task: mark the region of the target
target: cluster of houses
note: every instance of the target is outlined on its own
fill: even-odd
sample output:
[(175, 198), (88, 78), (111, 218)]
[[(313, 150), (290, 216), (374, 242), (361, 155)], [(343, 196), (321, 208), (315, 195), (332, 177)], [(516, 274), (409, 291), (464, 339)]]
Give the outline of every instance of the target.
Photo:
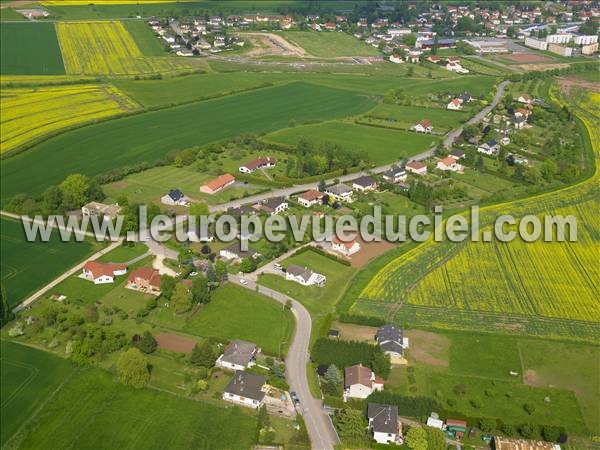
[[(88, 261), (84, 264), (80, 278), (90, 281), (97, 285), (115, 283), (115, 277), (127, 274), (127, 265), (122, 263), (105, 263), (97, 261)], [(129, 274), (126, 287), (143, 293), (157, 296), (160, 295), (160, 287), (161, 277), (158, 270), (148, 267), (141, 267), (135, 269)]]

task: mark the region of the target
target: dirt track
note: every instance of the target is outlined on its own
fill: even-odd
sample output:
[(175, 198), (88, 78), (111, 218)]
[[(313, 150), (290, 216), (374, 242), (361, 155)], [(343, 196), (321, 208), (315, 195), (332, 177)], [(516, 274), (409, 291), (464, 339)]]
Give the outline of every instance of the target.
[(306, 51), (302, 48), (291, 43), (280, 36), (272, 33), (240, 33), (240, 36), (249, 38), (256, 47), (252, 49), (245, 55), (252, 56), (276, 55), (281, 56), (306, 56)]

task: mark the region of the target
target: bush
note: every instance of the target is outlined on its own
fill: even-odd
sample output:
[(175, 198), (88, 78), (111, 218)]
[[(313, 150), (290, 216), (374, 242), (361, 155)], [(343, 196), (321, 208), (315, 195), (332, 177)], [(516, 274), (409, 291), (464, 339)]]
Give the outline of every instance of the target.
[(399, 410), (402, 411), (402, 415), (414, 417), (428, 416), (431, 411), (440, 411), (442, 407), (435, 399), (429, 397), (419, 396), (406, 396), (386, 391), (375, 391), (368, 398), (368, 402), (371, 402), (384, 404), (397, 405)]

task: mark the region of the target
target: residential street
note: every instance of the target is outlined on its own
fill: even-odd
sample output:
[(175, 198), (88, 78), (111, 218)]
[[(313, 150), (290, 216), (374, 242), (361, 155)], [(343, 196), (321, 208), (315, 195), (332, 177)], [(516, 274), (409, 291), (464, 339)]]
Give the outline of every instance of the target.
[(290, 386), (290, 390), (295, 391), (300, 401), (299, 411), (303, 416), (311, 441), (311, 447), (318, 450), (333, 449), (339, 442), (336, 432), (330, 419), (323, 410), (321, 400), (314, 399), (310, 392), (306, 371), (309, 358), (309, 347), (312, 323), (311, 316), (304, 306), (295, 300), (274, 290), (258, 285), (253, 281), (248, 280), (246, 285), (240, 283), (240, 277), (234, 275), (229, 277), (229, 280), (255, 292), (258, 286), (258, 292), (275, 300), (285, 305), (289, 299), (292, 303), (291, 310), (295, 319), (295, 329), (293, 339), (290, 345), (285, 362), (286, 366), (286, 380)]

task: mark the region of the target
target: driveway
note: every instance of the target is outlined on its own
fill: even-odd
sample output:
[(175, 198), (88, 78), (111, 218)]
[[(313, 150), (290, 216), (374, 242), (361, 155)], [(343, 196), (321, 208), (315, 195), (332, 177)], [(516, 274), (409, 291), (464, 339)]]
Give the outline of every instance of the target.
[(292, 305), (291, 310), (295, 319), (295, 332), (285, 360), (286, 368), (286, 378), (291, 391), (295, 391), (301, 402), (297, 411), (302, 415), (308, 431), (313, 449), (324, 450), (332, 449), (340, 443), (330, 418), (323, 409), (322, 401), (313, 398), (308, 385), (307, 368), (309, 357), (309, 346), (312, 324), (311, 316), (304, 306), (290, 297), (273, 290), (257, 284), (253, 281), (247, 279), (247, 285), (241, 284), (238, 276), (230, 275), (229, 280), (252, 291), (256, 291), (285, 305), (290, 300)]

